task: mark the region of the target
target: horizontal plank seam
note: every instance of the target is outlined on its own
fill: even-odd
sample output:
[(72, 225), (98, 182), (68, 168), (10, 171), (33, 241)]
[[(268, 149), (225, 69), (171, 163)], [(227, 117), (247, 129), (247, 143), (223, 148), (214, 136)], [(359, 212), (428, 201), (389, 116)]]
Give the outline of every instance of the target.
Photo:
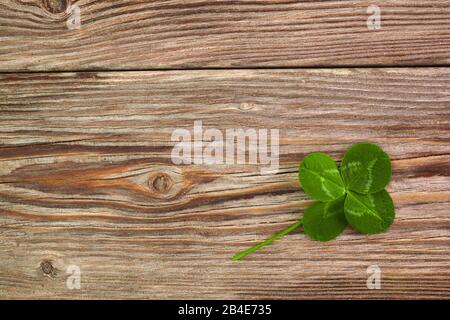
[(95, 69), (75, 69), (53, 70), (46, 71), (38, 70), (0, 70), (0, 74), (34, 74), (57, 73), (68, 73), (77, 72), (81, 73), (92, 72), (98, 73), (103, 72), (107, 73), (118, 72), (124, 72), (169, 71), (194, 71), (235, 70), (310, 70), (325, 69), (323, 70), (332, 69), (395, 69), (432, 68), (436, 69), (441, 68), (450, 68), (450, 64), (435, 64), (399, 65), (394, 64), (392, 65), (340, 65), (332, 66), (334, 65), (322, 66), (321, 65), (315, 66), (274, 66), (244, 67), (215, 67), (171, 68), (155, 68), (133, 69), (107, 69), (103, 68)]

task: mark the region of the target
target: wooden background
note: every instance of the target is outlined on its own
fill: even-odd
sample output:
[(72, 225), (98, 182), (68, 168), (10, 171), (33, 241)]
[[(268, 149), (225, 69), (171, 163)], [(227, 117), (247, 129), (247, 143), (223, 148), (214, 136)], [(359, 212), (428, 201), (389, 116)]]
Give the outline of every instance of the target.
[[(5, 0), (0, 3), (0, 299), (38, 298), (204, 298), (269, 299), (450, 298), (450, 2), (442, 0), (422, 1), (140, 1)], [(300, 230), (238, 262), (231, 262), (232, 255), (283, 229), (300, 217), (311, 200), (297, 184), (297, 166), (305, 154), (323, 150), (339, 161), (350, 144), (366, 140), (382, 146), (393, 158), (393, 179), (389, 187), (396, 206), (397, 218), (387, 233), (365, 236), (348, 229), (335, 241), (324, 243), (310, 241)], [(172, 131), (179, 128), (193, 129), (194, 120), (202, 120), (204, 128), (231, 128), (280, 129), (280, 170), (276, 175), (260, 176), (261, 165), (174, 165), (170, 159)], [(382, 9), (382, 29), (373, 31), (366, 29), (367, 7), (374, 3)], [(377, 264), (382, 270), (382, 289), (368, 291), (366, 268)], [(72, 264), (81, 267), (81, 290), (68, 290), (66, 268)], [(68, 30), (65, 10), (76, 3), (81, 9), (81, 29)]]

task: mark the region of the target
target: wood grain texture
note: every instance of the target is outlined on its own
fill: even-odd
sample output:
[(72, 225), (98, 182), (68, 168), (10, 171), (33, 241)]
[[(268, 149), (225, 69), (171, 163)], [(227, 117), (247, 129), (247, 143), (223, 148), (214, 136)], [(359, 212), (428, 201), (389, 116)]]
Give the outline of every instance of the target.
[[(322, 1), (261, 0), (239, 1), (180, 0), (164, 1), (146, 1), (142, 0), (112, 1), (85, 0), (79, 1), (57, 0), (5, 0), (0, 3), (0, 71), (49, 70), (71, 71), (76, 70), (138, 70), (164, 68), (186, 68), (336, 66), (355, 66), (442, 65), (450, 63), (450, 2), (445, 0)], [(382, 21), (381, 30), (367, 30), (367, 9), (369, 5), (378, 5), (381, 9)], [(81, 9), (81, 29), (68, 30), (66, 22), (71, 15), (65, 12), (75, 4)]]
[[(367, 298), (450, 298), (450, 177), (450, 69), (436, 69), (328, 69), (268, 71), (198, 71), (4, 74), (0, 76), (0, 298), (331, 298), (344, 299)], [(323, 150), (339, 160), (350, 145), (359, 141), (379, 143), (392, 157), (394, 174), (389, 189), (396, 205), (397, 217), (390, 231), (366, 237), (349, 229), (335, 241), (327, 243), (311, 241), (300, 231), (292, 234), (239, 262), (231, 262), (231, 256), (294, 222), (312, 201), (298, 186), (297, 169), (299, 161), (310, 152)], [(194, 120), (202, 120), (205, 128), (280, 128), (280, 169), (277, 175), (260, 176), (259, 164), (237, 165), (173, 165), (170, 158), (172, 131), (177, 128), (192, 128)], [(367, 290), (366, 267), (376, 264), (382, 269), (382, 290)], [(82, 290), (67, 290), (66, 267), (77, 264), (82, 270)]]

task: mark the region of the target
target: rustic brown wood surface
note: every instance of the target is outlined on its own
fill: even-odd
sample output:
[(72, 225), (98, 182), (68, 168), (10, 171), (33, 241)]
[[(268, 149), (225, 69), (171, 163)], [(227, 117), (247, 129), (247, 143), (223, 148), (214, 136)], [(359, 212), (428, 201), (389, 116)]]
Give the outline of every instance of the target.
[[(450, 298), (450, 177), (450, 69), (444, 68), (245, 70), (0, 74), (0, 298), (290, 298)], [(231, 262), (231, 256), (282, 229), (300, 217), (312, 200), (298, 187), (297, 166), (305, 155), (314, 151), (328, 152), (338, 161), (349, 146), (357, 141), (369, 141), (380, 144), (393, 158), (393, 180), (389, 186), (397, 211), (397, 218), (388, 232), (369, 236), (360, 235), (349, 229), (335, 241), (324, 243), (311, 241), (299, 230), (239, 262)], [(192, 129), (195, 120), (202, 120), (204, 128), (280, 128), (280, 171), (275, 175), (260, 176), (260, 165), (174, 165), (171, 161), (171, 134), (175, 128)], [(382, 290), (368, 290), (366, 268), (378, 264), (382, 272)], [(81, 267), (81, 290), (68, 290), (66, 269), (70, 264)]]
[[(5, 0), (0, 2), (0, 71), (47, 70), (95, 70), (103, 69), (124, 70), (129, 69), (138, 70), (160, 68), (235, 67), (264, 67), (405, 65), (440, 65), (450, 63), (450, 2), (446, 0), (316, 1), (268, 1), (264, 0), (236, 1), (184, 0), (162, 1), (131, 0), (125, 1)], [(379, 5), (382, 17), (380, 30), (367, 30), (368, 5)], [(66, 22), (72, 18), (74, 4), (80, 9), (81, 29), (68, 29)]]

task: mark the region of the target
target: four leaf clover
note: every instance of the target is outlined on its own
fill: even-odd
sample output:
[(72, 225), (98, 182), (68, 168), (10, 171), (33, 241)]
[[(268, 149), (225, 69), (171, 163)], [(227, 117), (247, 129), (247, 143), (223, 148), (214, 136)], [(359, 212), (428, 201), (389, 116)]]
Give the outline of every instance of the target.
[(293, 231), (303, 225), (304, 233), (314, 240), (323, 241), (329, 241), (334, 239), (344, 231), (348, 224), (354, 229), (361, 233), (366, 234), (380, 233), (388, 229), (395, 219), (395, 211), (393, 202), (389, 194), (385, 189), (392, 177), (391, 162), (388, 155), (377, 145), (366, 143), (360, 143), (352, 146), (345, 154), (340, 169), (331, 157), (324, 153), (313, 153), (304, 158), (300, 165), (299, 172), (299, 180), (305, 192), (317, 201), (305, 210), (303, 218), (276, 235), (249, 249), (235, 255), (232, 260), (239, 260), (254, 251)]

